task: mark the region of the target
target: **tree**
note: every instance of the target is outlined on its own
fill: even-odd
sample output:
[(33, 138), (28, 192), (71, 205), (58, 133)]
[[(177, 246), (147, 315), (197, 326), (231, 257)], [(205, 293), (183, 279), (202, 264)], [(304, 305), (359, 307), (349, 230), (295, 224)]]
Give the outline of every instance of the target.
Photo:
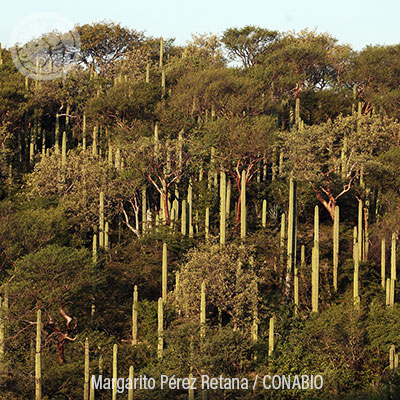
[[(43, 331), (46, 336), (46, 340), (57, 345), (59, 364), (65, 363), (64, 349), (67, 341), (74, 341), (73, 332), (77, 325), (77, 316), (82, 316), (83, 309), (79, 307), (89, 300), (88, 289), (91, 277), (91, 256), (89, 251), (85, 249), (80, 250), (54, 245), (48, 245), (37, 252), (27, 255), (16, 263), (15, 269), (10, 284), (10, 300), (13, 306), (10, 308), (12, 325), (12, 333), (9, 337), (18, 337), (34, 324), (36, 310), (41, 309), (43, 314)], [(61, 327), (65, 324), (65, 328)]]
[(400, 93), (400, 65), (399, 61), (400, 53), (400, 45), (394, 45), (392, 46), (368, 46), (360, 52), (354, 55), (351, 60), (351, 69), (348, 74), (348, 80), (350, 85), (356, 85), (357, 93), (357, 97), (363, 102), (363, 111), (367, 114), (373, 107), (377, 110), (382, 110), (392, 117), (399, 117)]
[(114, 67), (114, 63), (118, 60), (125, 57), (128, 52), (142, 43), (144, 39), (143, 33), (128, 29), (123, 27), (119, 24), (102, 22), (100, 23), (95, 23), (91, 25), (87, 24), (76, 27), (82, 44), (79, 55), (79, 62), (97, 72), (100, 76), (104, 76), (111, 72)]
[(255, 285), (259, 268), (251, 262), (252, 249), (234, 243), (228, 244), (223, 247), (216, 243), (207, 243), (187, 252), (186, 261), (181, 267), (179, 285), (176, 300), (178, 306), (183, 312), (186, 318), (197, 320), (200, 313), (200, 299), (201, 283), (205, 281), (207, 297), (207, 307), (211, 312), (216, 320), (219, 313), (226, 314), (235, 328), (246, 326), (251, 320), (253, 316), (252, 312), (258, 300)]
[(254, 65), (258, 57), (264, 53), (269, 46), (279, 39), (279, 32), (248, 25), (242, 28), (229, 28), (224, 32), (221, 40), (228, 50), (231, 59), (239, 58), (246, 68)]

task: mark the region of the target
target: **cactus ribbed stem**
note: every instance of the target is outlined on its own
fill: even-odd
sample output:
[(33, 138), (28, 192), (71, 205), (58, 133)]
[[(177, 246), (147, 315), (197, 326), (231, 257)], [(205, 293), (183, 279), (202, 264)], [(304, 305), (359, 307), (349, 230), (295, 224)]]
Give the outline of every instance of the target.
[[(354, 271), (353, 290), (353, 295), (354, 303), (356, 304), (357, 300), (358, 302), (359, 294), (359, 260), (357, 256), (355, 259), (354, 267)], [(356, 245), (356, 253), (358, 250), (359, 243), (356, 244)]]
[(230, 210), (231, 196), (231, 182), (229, 178), (228, 178), (227, 182), (226, 199), (226, 218), (228, 219), (230, 214)]
[(275, 316), (272, 316), (269, 321), (269, 341), (268, 356), (271, 357), (273, 353), (274, 349), (274, 334), (275, 320)]
[(96, 264), (97, 262), (97, 235), (95, 234), (93, 235), (92, 250), (92, 256), (93, 264)]
[(89, 341), (87, 337), (85, 340), (85, 344), (84, 371), (84, 400), (89, 400), (89, 378), (90, 373), (89, 366)]
[(312, 251), (312, 312), (318, 312), (319, 294), (319, 210), (318, 206), (315, 206), (314, 221), (314, 245)]
[(64, 168), (66, 166), (67, 148), (67, 140), (66, 133), (64, 130), (62, 137), (62, 167)]
[(168, 269), (167, 254), (167, 244), (163, 242), (162, 259), (162, 296), (163, 302), (165, 305), (167, 298), (167, 280), (168, 274), (167, 267)]
[(147, 63), (146, 68), (146, 73), (145, 82), (148, 83), (150, 82), (150, 65), (151, 64)]
[(158, 341), (157, 352), (158, 358), (162, 358), (163, 356), (163, 301), (161, 297), (158, 300)]
[(339, 210), (339, 206), (336, 206), (335, 209), (334, 227), (333, 246), (333, 286), (335, 293), (337, 290), (338, 271), (339, 255), (339, 220), (340, 216)]
[(104, 247), (104, 193), (102, 192), (100, 192), (99, 205), (99, 247), (102, 248)]
[(128, 387), (128, 400), (132, 400), (134, 399), (133, 394), (134, 396), (133, 386), (134, 374), (134, 370), (133, 366), (130, 366), (129, 369), (129, 381), (133, 383)]
[(357, 241), (358, 245), (358, 256), (360, 262), (362, 260), (363, 248), (363, 226), (362, 222), (363, 208), (362, 200), (359, 200), (358, 205), (358, 237)]
[(387, 278), (386, 281), (386, 306), (390, 306), (390, 298), (391, 300), (390, 292), (390, 288), (391, 282), (390, 278)]
[(226, 175), (224, 171), (221, 171), (220, 176), (220, 244), (224, 246), (226, 239)]
[(246, 177), (245, 170), (242, 170), (241, 177), (241, 194), (240, 192), (241, 200), (240, 205), (241, 209), (240, 213), (241, 217), (241, 238), (243, 241), (246, 237)]
[(204, 339), (205, 335), (206, 323), (206, 288), (205, 281), (203, 281), (201, 287), (201, 295), (200, 314), (200, 327), (201, 325), (200, 331), (200, 335), (201, 339)]
[(286, 285), (286, 295), (289, 296), (291, 283), (291, 278), (294, 272), (296, 249), (295, 250), (296, 237), (296, 196), (297, 186), (295, 181), (290, 177), (289, 196), (288, 224), (287, 258), (287, 262)]
[(264, 228), (266, 227), (266, 223), (267, 207), (267, 202), (264, 198), (262, 205), (262, 227)]
[(190, 179), (188, 190), (187, 200), (188, 208), (188, 215), (189, 233), (189, 237), (193, 238), (193, 193), (191, 180)]
[(41, 310), (37, 311), (36, 335), (36, 342), (35, 365), (35, 400), (41, 400), (42, 396), (41, 377)]
[[(112, 370), (113, 378), (114, 382), (116, 382), (118, 378), (118, 367), (117, 369), (118, 361), (118, 348), (117, 344), (114, 344), (113, 347), (113, 359)], [(117, 400), (117, 385), (113, 385), (112, 388), (112, 400)]]
[(185, 236), (187, 233), (187, 212), (187, 206), (185, 198), (183, 201), (182, 199), (182, 206), (181, 225), (181, 234)]
[(82, 129), (82, 147), (83, 151), (85, 151), (87, 146), (86, 141), (86, 115), (84, 112), (83, 116)]
[(391, 279), (396, 280), (397, 280), (396, 267), (396, 237), (394, 233), (392, 234), (391, 251)]
[(137, 342), (138, 326), (138, 289), (136, 284), (134, 287), (133, 297), (132, 314), (132, 345), (137, 345), (138, 341)]
[(159, 67), (162, 68), (163, 66), (163, 38), (160, 38), (160, 46), (159, 63)]
[(104, 241), (104, 248), (105, 250), (109, 250), (109, 225), (108, 220), (105, 224)]
[(386, 243), (385, 239), (382, 239), (381, 242), (381, 285), (384, 290), (385, 286), (385, 284), (386, 276), (385, 278), (386, 272)]

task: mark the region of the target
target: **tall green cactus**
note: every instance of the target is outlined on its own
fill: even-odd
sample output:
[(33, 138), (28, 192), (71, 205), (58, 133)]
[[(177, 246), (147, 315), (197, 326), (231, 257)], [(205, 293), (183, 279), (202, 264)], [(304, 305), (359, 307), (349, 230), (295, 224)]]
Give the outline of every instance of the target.
[[(355, 258), (354, 269), (353, 289), (353, 296), (354, 304), (357, 305), (360, 303), (359, 290), (359, 261), (358, 257)], [(358, 249), (359, 243), (356, 244), (356, 250), (354, 251), (358, 252)]]
[(245, 170), (242, 170), (241, 177), (241, 194), (240, 192), (241, 200), (240, 205), (241, 209), (240, 213), (241, 217), (240, 222), (241, 220), (241, 238), (243, 241), (246, 237), (246, 185), (246, 177)]
[(97, 235), (95, 234), (93, 235), (92, 248), (92, 258), (93, 264), (96, 264), (97, 262)]
[(226, 239), (226, 175), (224, 171), (221, 171), (220, 174), (220, 244), (224, 246)]
[(269, 320), (269, 339), (268, 356), (271, 357), (273, 353), (274, 349), (274, 339), (275, 321), (275, 316), (271, 316)]
[(131, 384), (128, 388), (128, 400), (133, 400), (134, 398), (134, 393), (133, 386), (134, 388), (133, 382), (134, 378), (134, 370), (133, 366), (130, 366), (129, 369), (129, 381), (133, 383)]
[(40, 308), (37, 312), (36, 333), (36, 342), (35, 365), (35, 400), (41, 400), (42, 396), (42, 390), (41, 367), (41, 311)]
[(162, 259), (162, 299), (164, 304), (166, 303), (167, 299), (167, 282), (168, 272), (167, 267), (168, 269), (167, 254), (167, 244), (163, 242)]
[[(113, 347), (113, 354), (112, 367), (112, 371), (113, 381), (116, 382), (118, 378), (118, 348), (117, 344), (114, 344)], [(117, 400), (117, 385), (113, 385), (112, 388), (112, 400)]]
[(193, 238), (193, 192), (191, 179), (190, 178), (188, 189), (187, 201), (188, 207), (188, 219), (189, 233), (189, 237)]
[(104, 194), (101, 190), (99, 200), (99, 247), (102, 248), (104, 247)]
[(339, 251), (339, 214), (340, 216), (339, 210), (339, 206), (336, 206), (335, 209), (334, 225), (333, 240), (333, 287), (335, 292), (337, 291), (338, 281), (338, 273)]
[(186, 201), (184, 198), (182, 201), (182, 205), (181, 224), (181, 234), (185, 236), (186, 236), (187, 232), (187, 206)]
[(163, 301), (161, 297), (158, 300), (158, 336), (157, 355), (160, 360), (163, 356), (163, 344), (164, 346), (163, 339), (163, 323), (164, 325), (163, 318)]
[(160, 41), (160, 46), (159, 63), (159, 67), (162, 68), (163, 66), (163, 52), (164, 48), (163, 43), (163, 39), (161, 36)]
[(384, 237), (381, 241), (381, 285), (383, 289), (385, 289), (386, 273), (386, 242)]
[(138, 329), (138, 289), (136, 284), (134, 287), (133, 297), (132, 314), (132, 345), (137, 345), (138, 341), (137, 339)]
[(358, 203), (358, 237), (357, 241), (358, 245), (358, 256), (360, 262), (362, 260), (363, 248), (363, 229), (362, 218), (363, 206), (361, 198)]
[(104, 248), (107, 252), (109, 249), (109, 224), (107, 220), (105, 224), (104, 239)]
[(85, 347), (84, 364), (84, 400), (89, 400), (89, 383), (90, 379), (89, 360), (89, 341), (87, 337), (85, 340), (85, 344), (84, 349)]
[(147, 62), (146, 69), (145, 82), (148, 83), (150, 83), (150, 64), (148, 63)]
[(86, 115), (84, 112), (83, 116), (82, 127), (82, 150), (85, 151), (86, 151), (87, 144), (86, 141)]
[(290, 284), (291, 278), (293, 274), (296, 261), (296, 250), (295, 246), (296, 242), (296, 221), (297, 217), (296, 206), (296, 198), (297, 186), (296, 182), (290, 177), (289, 190), (289, 199), (288, 222), (288, 227), (287, 256), (287, 260), (286, 287), (286, 293), (289, 297), (290, 288)]
[(396, 270), (396, 237), (394, 233), (392, 234), (391, 251), (391, 267), (390, 288), (390, 306), (392, 307), (394, 306), (395, 296), (395, 289), (397, 277)]
[(203, 281), (201, 287), (201, 292), (200, 313), (200, 335), (201, 339), (204, 339), (205, 335), (206, 325), (206, 286), (205, 281)]
[(94, 126), (93, 131), (92, 152), (92, 156), (94, 157), (97, 157), (98, 151), (97, 147), (98, 133), (98, 127), (96, 126)]
[(264, 198), (262, 205), (262, 227), (264, 228), (266, 227), (266, 223), (267, 207), (267, 202)]
[(59, 137), (60, 131), (59, 116), (60, 115), (56, 114), (56, 118), (55, 133), (55, 154), (59, 155)]
[(390, 290), (390, 286), (391, 282), (390, 278), (387, 278), (386, 281), (386, 306), (390, 306), (391, 299)]
[(315, 206), (314, 221), (314, 245), (312, 251), (312, 312), (318, 312), (319, 294), (319, 210), (318, 205)]

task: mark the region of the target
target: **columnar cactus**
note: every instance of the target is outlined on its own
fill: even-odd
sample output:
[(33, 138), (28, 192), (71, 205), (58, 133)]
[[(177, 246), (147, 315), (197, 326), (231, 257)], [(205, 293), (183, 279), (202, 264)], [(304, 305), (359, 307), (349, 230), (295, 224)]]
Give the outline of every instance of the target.
[(187, 208), (186, 201), (184, 198), (182, 201), (182, 206), (181, 225), (181, 234), (185, 236), (187, 233), (187, 216), (186, 218)]
[(83, 116), (82, 129), (82, 150), (85, 151), (87, 146), (86, 141), (86, 115), (84, 112)]
[(221, 171), (220, 176), (220, 244), (224, 246), (226, 239), (226, 175), (224, 171)]
[(188, 205), (188, 215), (189, 233), (189, 237), (193, 238), (193, 196), (192, 183), (190, 178), (188, 189), (187, 201)]
[(267, 203), (265, 199), (264, 198), (262, 205), (262, 227), (265, 228), (266, 226), (266, 221), (267, 207)]
[(163, 301), (161, 297), (158, 300), (158, 338), (157, 355), (160, 360), (163, 356)]
[[(118, 378), (118, 359), (117, 361), (118, 355), (118, 348), (117, 344), (114, 344), (113, 347), (113, 352), (112, 369), (113, 381), (116, 382)], [(112, 400), (117, 400), (117, 385), (112, 385)]]
[(200, 313), (200, 335), (201, 339), (204, 339), (205, 335), (206, 323), (206, 288), (205, 281), (203, 281), (201, 287), (201, 292)]
[(275, 316), (272, 316), (269, 320), (269, 341), (268, 356), (271, 357), (274, 350), (274, 332), (275, 320)]
[(42, 390), (41, 383), (42, 385), (41, 376), (41, 310), (37, 311), (36, 334), (36, 342), (35, 365), (35, 400), (41, 400), (42, 396)]
[(84, 369), (84, 400), (89, 400), (89, 384), (90, 376), (89, 378), (90, 373), (89, 366), (89, 342), (87, 337), (85, 340), (85, 344)]
[(391, 275), (390, 280), (391, 278), (390, 287), (390, 306), (392, 306), (393, 308), (395, 297), (395, 284), (397, 279), (396, 268), (396, 237), (394, 233), (392, 234), (391, 253)]
[(165, 305), (167, 298), (167, 276), (168, 272), (167, 270), (168, 266), (167, 259), (167, 244), (163, 242), (162, 261), (162, 296), (163, 302)]
[(98, 128), (96, 125), (93, 129), (93, 134), (92, 151), (92, 155), (93, 157), (97, 157), (98, 152), (97, 145)]
[(287, 290), (289, 290), (291, 277), (294, 271), (296, 250), (295, 248), (296, 240), (296, 219), (297, 215), (296, 208), (296, 198), (297, 186), (295, 181), (290, 177), (289, 198), (288, 223), (288, 227), (287, 256), (287, 269), (286, 282)]
[(102, 192), (100, 192), (99, 203), (99, 247), (102, 248), (104, 247), (104, 193)]
[(384, 290), (385, 288), (385, 284), (386, 276), (385, 278), (386, 272), (386, 242), (384, 238), (381, 241), (381, 285)]
[(312, 251), (312, 312), (318, 312), (319, 290), (319, 209), (317, 205), (315, 206), (314, 225), (314, 245)]
[(286, 226), (285, 219), (285, 214), (284, 212), (281, 216), (281, 220), (280, 239), (280, 263), (282, 267), (283, 265), (284, 255), (285, 237), (285, 230), (286, 232), (285, 224)]
[(109, 224), (107, 220), (105, 224), (104, 239), (104, 248), (107, 252), (109, 249)]
[(362, 200), (359, 200), (358, 205), (358, 241), (357, 239), (358, 245), (358, 256), (360, 262), (362, 260), (363, 248), (363, 230), (362, 217), (363, 207)]
[(146, 72), (145, 81), (146, 83), (150, 83), (150, 65), (151, 64), (147, 63), (146, 68)]
[[(132, 383), (128, 388), (128, 400), (132, 400), (134, 399), (133, 394), (134, 394), (133, 387), (134, 387)], [(134, 370), (133, 366), (130, 366), (129, 369), (129, 381), (132, 382), (133, 382), (134, 376)]]
[(339, 214), (340, 216), (339, 210), (339, 206), (336, 206), (335, 209), (334, 227), (333, 244), (333, 286), (335, 293), (337, 290), (338, 271), (339, 253)]
[(241, 238), (243, 241), (246, 237), (246, 177), (245, 170), (242, 170), (241, 177), (241, 201), (240, 205), (241, 209), (240, 216), (241, 214)]
[(97, 262), (97, 235), (95, 234), (93, 235), (92, 250), (92, 258), (93, 264), (96, 264)]
[(133, 297), (132, 314), (132, 345), (137, 345), (138, 341), (137, 342), (138, 326), (138, 289), (136, 284), (134, 287)]
[[(355, 259), (354, 267), (354, 271), (353, 290), (353, 297), (354, 303), (355, 305), (359, 304), (360, 300), (359, 293), (359, 260), (357, 256)], [(359, 243), (356, 244), (356, 245), (356, 253), (358, 250)]]
[(162, 68), (163, 66), (163, 39), (161, 36), (160, 41), (160, 46), (159, 63), (159, 67)]

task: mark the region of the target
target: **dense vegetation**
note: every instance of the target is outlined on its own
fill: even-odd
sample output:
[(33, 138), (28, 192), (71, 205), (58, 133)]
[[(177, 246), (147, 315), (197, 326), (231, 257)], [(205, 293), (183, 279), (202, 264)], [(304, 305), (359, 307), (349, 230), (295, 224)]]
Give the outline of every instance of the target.
[[(400, 309), (396, 296), (396, 250), (400, 219), (400, 46), (369, 46), (358, 52), (327, 35), (314, 32), (284, 33), (250, 26), (226, 30), (222, 36), (198, 35), (186, 47), (175, 46), (172, 40), (157, 40), (108, 22), (77, 27), (83, 46), (68, 50), (76, 55), (65, 76), (47, 82), (23, 77), (14, 66), (9, 48), (0, 53), (0, 399), (89, 399), (89, 374), (113, 376), (118, 352), (118, 376), (143, 375), (248, 377), (253, 382), (257, 374), (323, 375), (324, 385), (322, 390), (251, 390), (200, 391), (176, 390), (134, 391), (134, 398), (147, 399), (219, 399), (399, 399), (398, 350), (400, 343)], [(111, 399), (110, 390), (91, 392), (90, 398)], [(39, 55), (57, 58), (61, 54), (38, 48)]]

